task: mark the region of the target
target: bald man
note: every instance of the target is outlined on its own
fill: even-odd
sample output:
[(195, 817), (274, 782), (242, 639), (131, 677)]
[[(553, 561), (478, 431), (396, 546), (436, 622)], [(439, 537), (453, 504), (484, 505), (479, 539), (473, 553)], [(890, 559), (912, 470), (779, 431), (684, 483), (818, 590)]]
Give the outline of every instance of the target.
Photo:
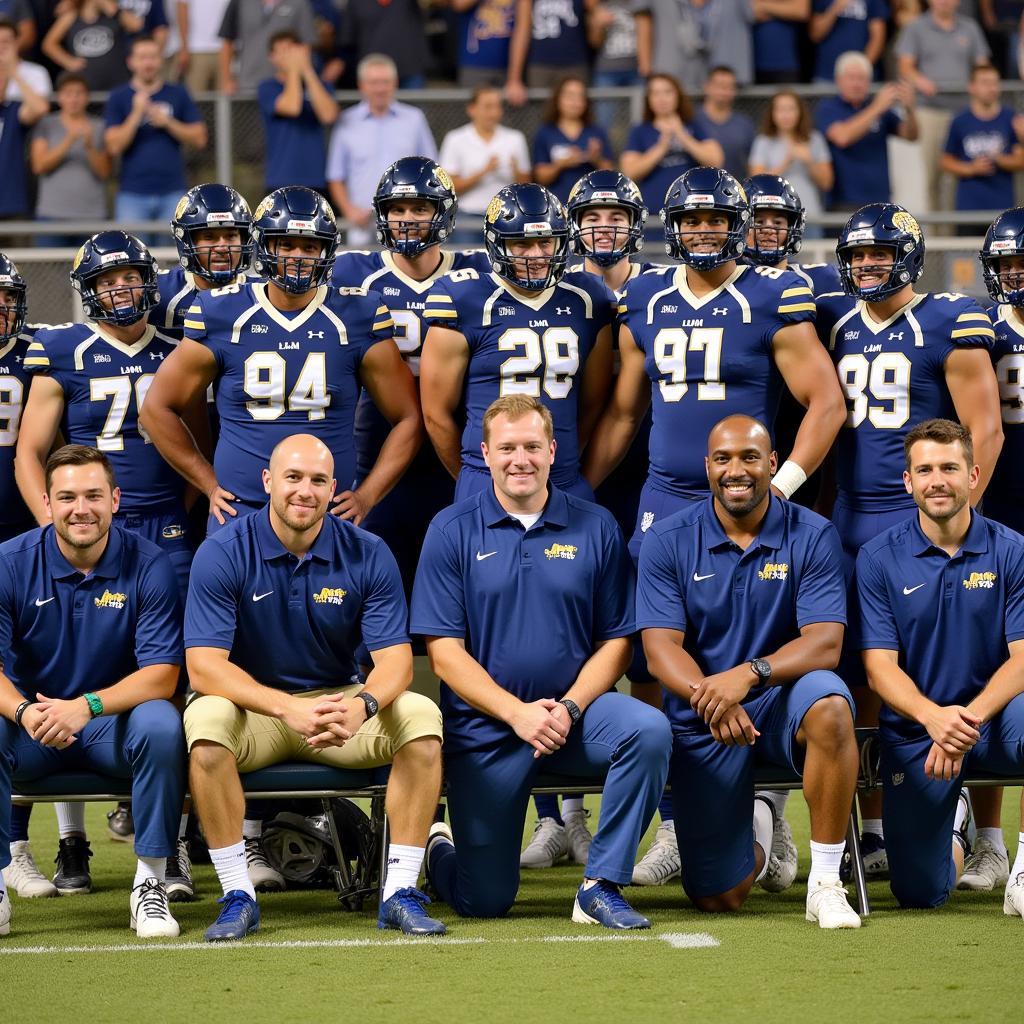
[(758, 762), (786, 766), (801, 774), (811, 820), (811, 861), (805, 917), (825, 928), (856, 928), (861, 922), (838, 878), (846, 829), (856, 783), (857, 757), (851, 695), (836, 673), (846, 622), (845, 589), (840, 541), (834, 526), (809, 510), (773, 495), (770, 488), (777, 461), (766, 427), (750, 417), (734, 414), (712, 427), (705, 464), (712, 496), (700, 504), (655, 522), (643, 539), (638, 568), (637, 619), (650, 669), (665, 689), (664, 708), (675, 734), (670, 776), (684, 888), (698, 909), (713, 912), (738, 910), (766, 866), (774, 829), (774, 810), (769, 800), (754, 797), (753, 772)]
[[(233, 521), (201, 545), (193, 565), (186, 608), (186, 656), (192, 688), (200, 695), (185, 710), (191, 792), (224, 894), (221, 914), (205, 935), (207, 941), (239, 940), (258, 928), (260, 913), (247, 871), (242, 829), (244, 798), (238, 774), (286, 761), (305, 761), (357, 770), (392, 764), (386, 802), (391, 831), (387, 874), (378, 925), (412, 934), (442, 934), (446, 927), (425, 914), (427, 899), (417, 887), (425, 843), (439, 794), (441, 777), (441, 718), (439, 708), (427, 698), (407, 691), (412, 679), (412, 655), (407, 630), (407, 607), (396, 561), (382, 540), (326, 512), (336, 489), (332, 453), (317, 437), (301, 434), (285, 438), (274, 450), (262, 480), (270, 502), (259, 511)], [(363, 685), (354, 654), (361, 640), (369, 650), (374, 664)]]

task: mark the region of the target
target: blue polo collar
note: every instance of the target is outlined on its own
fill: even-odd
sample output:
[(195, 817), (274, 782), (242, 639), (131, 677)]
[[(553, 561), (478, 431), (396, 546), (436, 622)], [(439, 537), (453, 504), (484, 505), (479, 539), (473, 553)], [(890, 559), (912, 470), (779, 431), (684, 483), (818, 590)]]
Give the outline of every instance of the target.
[[(255, 519), (255, 529), (262, 560), (268, 562), (286, 558), (295, 560), (296, 556), (285, 548), (272, 527), (270, 520), (270, 508), (269, 503), (253, 515)], [(331, 535), (332, 525), (329, 521), (330, 512), (325, 517), (315, 541), (305, 557), (324, 563), (330, 563), (332, 559), (332, 540)]]
[[(768, 509), (760, 530), (753, 546), (774, 550), (778, 550), (783, 544), (785, 522), (786, 517), (780, 499), (774, 495), (770, 495)], [(706, 499), (705, 530), (705, 547), (709, 552), (729, 547), (736, 547), (735, 542), (727, 536), (716, 512), (713, 496)]]
[[(565, 527), (568, 523), (568, 504), (565, 493), (549, 483), (548, 488), (548, 499), (537, 523), (555, 527)], [(485, 523), (490, 528), (507, 521), (515, 521), (511, 515), (498, 503), (493, 484), (481, 493), (481, 506)]]
[[(989, 550), (989, 532), (987, 524), (979, 514), (972, 509), (971, 521), (967, 534), (956, 557), (962, 554), (983, 554)], [(934, 544), (924, 533), (920, 524), (920, 512), (913, 517), (911, 543), (912, 553), (916, 556), (921, 556), (933, 551), (940, 552), (944, 557), (949, 557), (945, 551)]]
[[(117, 578), (121, 573), (123, 558), (123, 542), (120, 528), (112, 524), (108, 533), (108, 543), (99, 561), (88, 576), (109, 579)], [(70, 564), (61, 552), (57, 542), (55, 529), (52, 524), (44, 528), (44, 544), (51, 577), (57, 580), (63, 580), (78, 576), (86, 575)]]

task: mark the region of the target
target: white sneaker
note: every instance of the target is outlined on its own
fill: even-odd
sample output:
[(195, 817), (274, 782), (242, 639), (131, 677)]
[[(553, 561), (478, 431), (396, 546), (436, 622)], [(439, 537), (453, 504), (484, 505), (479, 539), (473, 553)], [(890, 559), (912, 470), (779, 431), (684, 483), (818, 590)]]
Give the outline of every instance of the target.
[(794, 883), (798, 869), (798, 853), (790, 825), (783, 816), (775, 819), (775, 825), (767, 869), (758, 884), (766, 891), (774, 893), (785, 891)]
[(1008, 854), (1005, 848), (999, 849), (984, 836), (979, 836), (975, 842), (970, 856), (966, 859), (963, 873), (957, 885), (957, 889), (980, 891), (991, 891), (998, 885), (1005, 884), (1009, 878), (1009, 867)]
[[(1024, 872), (1020, 872), (1008, 882), (1005, 889), (1003, 911), (1005, 915), (1024, 917)], [(4, 934), (1, 929), (0, 934)]]
[(554, 818), (544, 817), (539, 820), (529, 843), (520, 855), (520, 867), (526, 869), (542, 869), (552, 867), (556, 862), (565, 858), (569, 852), (569, 842), (565, 826), (557, 823)]
[(817, 921), (821, 929), (857, 928), (861, 927), (861, 919), (857, 912), (849, 905), (847, 893), (838, 876), (821, 880), (812, 888), (808, 890), (806, 902), (806, 921)]
[(587, 825), (587, 820), (590, 812), (583, 810), (563, 814), (564, 827), (571, 861), (578, 865), (586, 865), (593, 837)]
[(4, 880), (9, 888), (14, 890), (21, 898), (54, 897), (58, 895), (58, 889), (37, 867), (28, 841), (15, 841), (10, 844), (11, 862), (3, 871)]
[(644, 856), (634, 867), (631, 884), (645, 886), (664, 885), (670, 880), (679, 876), (681, 871), (681, 863), (673, 821), (664, 822), (658, 827), (654, 841)]
[(11, 907), (9, 895), (6, 891), (0, 891), (0, 936), (6, 936), (10, 934)]
[(276, 892), (283, 891), (286, 887), (285, 879), (267, 860), (263, 851), (260, 837), (253, 837), (244, 839), (246, 863), (250, 880), (256, 892)]
[(179, 925), (170, 912), (165, 884), (150, 876), (132, 889), (130, 897), (130, 925), (139, 938), (170, 938), (179, 936)]

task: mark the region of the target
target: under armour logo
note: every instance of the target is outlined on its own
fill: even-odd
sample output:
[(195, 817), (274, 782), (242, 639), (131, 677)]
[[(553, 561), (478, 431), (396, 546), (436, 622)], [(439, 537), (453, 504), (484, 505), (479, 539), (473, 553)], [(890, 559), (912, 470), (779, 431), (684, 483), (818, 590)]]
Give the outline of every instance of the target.
[(324, 338), (324, 331), (316, 331), (310, 330), (307, 332), (309, 339), (317, 338), (322, 339)]
[(560, 307), (556, 307), (556, 315), (567, 315), (571, 313), (571, 307), (562, 307), (558, 306)]
[(162, 361), (164, 357), (165, 353), (161, 352), (150, 352), (149, 356), (151, 360), (158, 360)]
[(18, 355), (17, 354), (14, 358), (17, 363), (21, 363), (22, 361), (22, 356)]
[(888, 340), (903, 340), (904, 332), (900, 331), (901, 332), (890, 332), (888, 336)]
[(728, 312), (728, 308), (714, 307), (712, 311), (714, 316), (721, 315), (726, 315)]

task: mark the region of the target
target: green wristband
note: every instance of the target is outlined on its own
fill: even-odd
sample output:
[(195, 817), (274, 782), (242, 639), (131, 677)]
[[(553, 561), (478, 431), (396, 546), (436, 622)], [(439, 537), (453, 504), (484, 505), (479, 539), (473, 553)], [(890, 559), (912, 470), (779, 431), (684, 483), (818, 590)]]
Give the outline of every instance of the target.
[(83, 694), (93, 718), (103, 714), (104, 708), (101, 699), (94, 693), (90, 692)]

